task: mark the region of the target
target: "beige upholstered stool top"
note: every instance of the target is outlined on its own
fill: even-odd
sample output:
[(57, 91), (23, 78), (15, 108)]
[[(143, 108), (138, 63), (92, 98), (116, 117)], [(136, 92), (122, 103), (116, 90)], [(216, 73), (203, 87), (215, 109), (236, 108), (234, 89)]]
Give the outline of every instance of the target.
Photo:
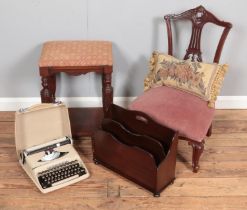
[(39, 63), (39, 67), (70, 67), (99, 66), (112, 66), (112, 46), (111, 42), (105, 41), (51, 41), (44, 44), (42, 52)]

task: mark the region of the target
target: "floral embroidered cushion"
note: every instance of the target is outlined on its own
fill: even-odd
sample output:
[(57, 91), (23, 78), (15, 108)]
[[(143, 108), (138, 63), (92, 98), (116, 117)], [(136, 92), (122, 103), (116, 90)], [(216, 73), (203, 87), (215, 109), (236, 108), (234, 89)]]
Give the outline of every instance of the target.
[(165, 85), (166, 86), (172, 87), (188, 92), (197, 96), (208, 102), (209, 107), (213, 108), (223, 82), (225, 74), (228, 69), (228, 64), (220, 65), (216, 63), (211, 64), (207, 63), (197, 62), (192, 62), (188, 60), (180, 60), (175, 58), (175, 57), (157, 52), (153, 52), (150, 62), (149, 73), (145, 79), (144, 84), (144, 90)]

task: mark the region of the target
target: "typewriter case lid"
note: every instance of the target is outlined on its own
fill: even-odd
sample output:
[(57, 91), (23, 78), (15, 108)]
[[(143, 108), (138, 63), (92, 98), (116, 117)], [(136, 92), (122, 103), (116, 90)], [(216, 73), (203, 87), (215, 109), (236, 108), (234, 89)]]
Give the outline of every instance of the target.
[(18, 156), (21, 151), (31, 147), (49, 142), (49, 141), (61, 138), (65, 136), (71, 137), (71, 130), (68, 109), (64, 104), (60, 103), (52, 104), (48, 104), (44, 103), (42, 104), (38, 104), (26, 109), (21, 110), (16, 112), (15, 119), (15, 140), (16, 148)]

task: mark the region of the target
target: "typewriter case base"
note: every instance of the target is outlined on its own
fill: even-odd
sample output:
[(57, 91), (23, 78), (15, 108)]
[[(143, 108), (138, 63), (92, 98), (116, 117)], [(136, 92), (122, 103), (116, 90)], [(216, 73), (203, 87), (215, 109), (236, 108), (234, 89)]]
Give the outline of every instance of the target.
[[(43, 189), (40, 185), (38, 179), (34, 176), (33, 171), (27, 163), (23, 165), (20, 155), (23, 150), (39, 145), (45, 144), (56, 139), (62, 138), (66, 136), (70, 138), (72, 137), (71, 132), (70, 122), (67, 107), (62, 104), (40, 104), (29, 108), (22, 112), (23, 111), (16, 112), (15, 121), (15, 139), (16, 149), (20, 164), (42, 193), (46, 193), (62, 187), (67, 185), (66, 183), (52, 188)], [(72, 145), (68, 145), (68, 151), (74, 155), (78, 155)], [(30, 157), (29, 161), (36, 161), (32, 160)], [(79, 181), (77, 179), (75, 182)], [(70, 184), (74, 183), (72, 181)]]

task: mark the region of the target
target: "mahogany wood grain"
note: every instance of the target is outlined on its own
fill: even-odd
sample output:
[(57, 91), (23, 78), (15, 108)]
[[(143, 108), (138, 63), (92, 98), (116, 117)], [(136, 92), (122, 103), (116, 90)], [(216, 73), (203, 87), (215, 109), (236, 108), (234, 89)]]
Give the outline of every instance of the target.
[[(130, 131), (137, 134), (142, 135), (149, 136), (161, 142), (162, 144), (166, 149), (170, 147), (170, 143), (172, 138), (175, 132), (168, 128), (156, 123), (155, 121), (146, 114), (138, 111), (128, 110), (113, 104), (110, 107), (109, 111), (112, 112), (108, 115), (110, 115), (112, 119), (117, 121), (120, 123)], [(163, 137), (165, 136), (166, 138)]]
[(180, 14), (173, 14), (165, 15), (164, 18), (166, 22), (167, 27), (168, 41), (168, 53), (173, 56), (173, 49), (172, 34), (171, 21), (182, 20), (190, 20), (192, 24), (192, 32), (189, 45), (185, 54), (184, 59), (189, 59), (189, 58), (193, 61), (197, 61), (201, 62), (202, 60), (201, 43), (201, 36), (204, 25), (208, 23), (211, 23), (224, 28), (224, 29), (221, 36), (216, 50), (213, 62), (218, 63), (219, 63), (220, 58), (223, 47), (227, 36), (229, 32), (232, 27), (231, 23), (219, 20), (217, 17), (207, 10), (202, 6), (200, 6), (193, 9), (184, 12)]
[(56, 100), (55, 94), (56, 90), (56, 74), (63, 72), (68, 74), (70, 75), (77, 76), (83, 74), (85, 74), (91, 72), (101, 73), (102, 75), (102, 102), (103, 106), (104, 114), (106, 114), (110, 104), (113, 102), (113, 89), (111, 85), (112, 66), (100, 66), (94, 67), (96, 66), (78, 67), (69, 67), (63, 66), (65, 67), (40, 67), (40, 74), (42, 82), (41, 98), (41, 102), (44, 103), (54, 103)]
[[(160, 196), (160, 192), (171, 183), (173, 183), (175, 176), (176, 156), (178, 139), (176, 134), (170, 146), (170, 150), (166, 156), (157, 166), (153, 155), (147, 151), (142, 149), (136, 143), (136, 146), (129, 146), (121, 141), (121, 138), (116, 138), (109, 133), (102, 130), (98, 130), (95, 134), (92, 141), (93, 145), (93, 155), (95, 163), (99, 163), (140, 185), (150, 191), (154, 193), (154, 196)], [(127, 138), (131, 138), (130, 134)]]
[(102, 123), (102, 129), (107, 132), (114, 136), (117, 139), (121, 139), (122, 143), (123, 143), (129, 146), (136, 146), (152, 154), (153, 158), (154, 158), (157, 165), (164, 159), (166, 155), (169, 150), (168, 148), (164, 148), (160, 142), (155, 139), (148, 136), (144, 136), (139, 134), (135, 134), (130, 132), (119, 123), (116, 121), (108, 119), (104, 119)]
[[(112, 104), (109, 109), (108, 117), (105, 117), (102, 123), (102, 130), (99, 130), (94, 134), (92, 143), (93, 147), (93, 155), (96, 164), (100, 163), (116, 172), (140, 185), (154, 193), (154, 196), (159, 196), (161, 191), (169, 185), (175, 178), (175, 172), (178, 136), (176, 132), (163, 126), (159, 125), (146, 115), (140, 112), (126, 110), (116, 105)], [(157, 129), (156, 127), (161, 128), (163, 136), (159, 135), (160, 139), (155, 138)], [(148, 129), (150, 135), (146, 135), (145, 128), (150, 128), (150, 126), (154, 126), (154, 130), (151, 131)]]

